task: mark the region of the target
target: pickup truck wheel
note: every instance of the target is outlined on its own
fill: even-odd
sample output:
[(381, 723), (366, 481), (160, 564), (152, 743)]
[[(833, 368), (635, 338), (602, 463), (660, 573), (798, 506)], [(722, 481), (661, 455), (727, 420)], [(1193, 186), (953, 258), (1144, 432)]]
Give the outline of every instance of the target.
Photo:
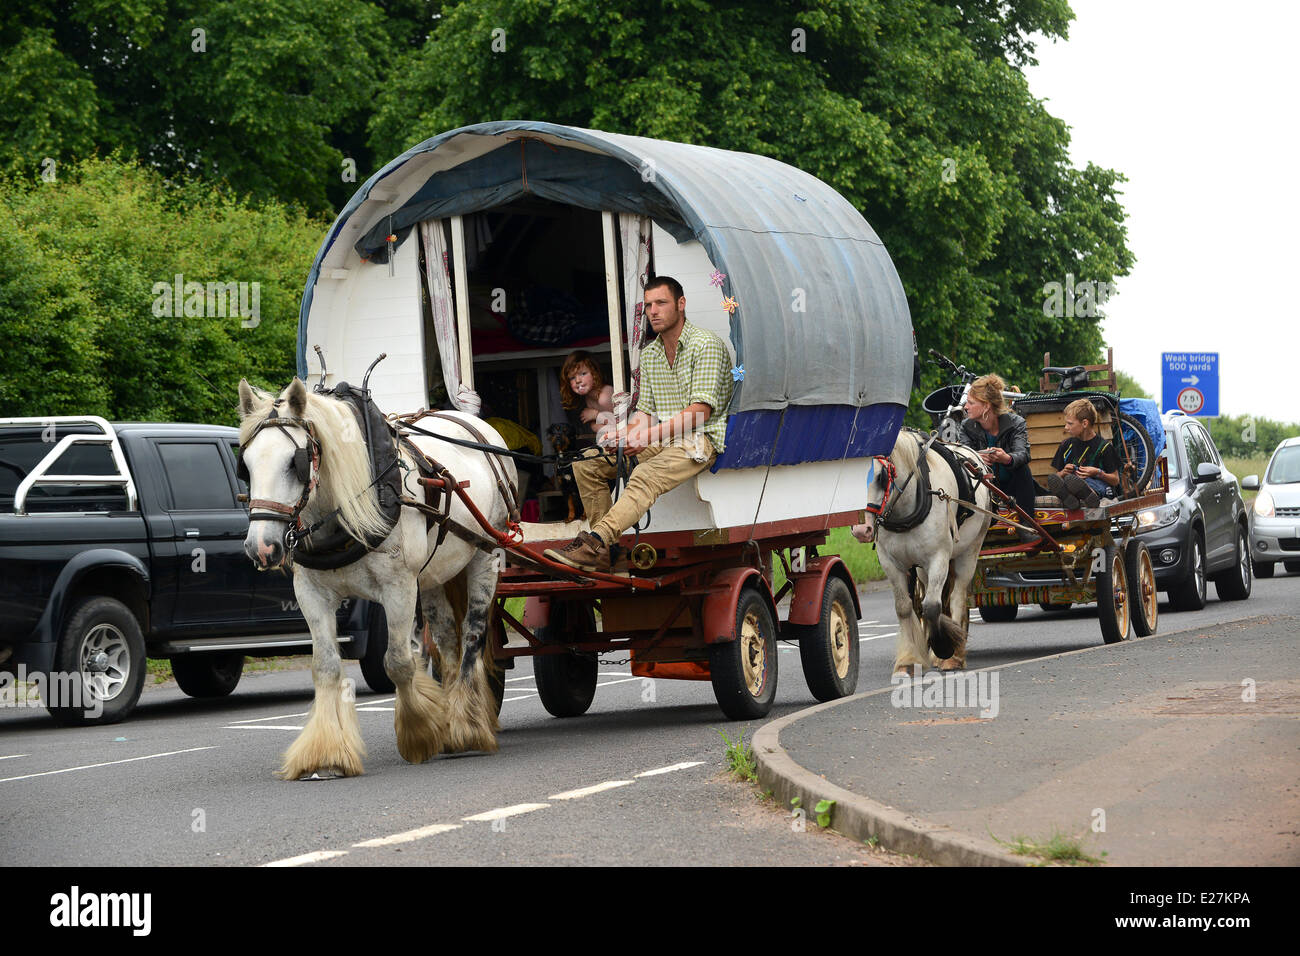
[(66, 620), (55, 654), (55, 674), (47, 675), (45, 707), (57, 722), (66, 726), (115, 723), (124, 719), (133, 711), (142, 690), (146, 667), (145, 647), (139, 624), (132, 613), (122, 602), (110, 597), (96, 596), (85, 599), (73, 608)]
[(212, 652), (182, 655), (171, 659), (172, 672), (181, 690), (189, 696), (196, 698), (218, 698), (228, 696), (240, 682), (245, 659), (243, 652)]

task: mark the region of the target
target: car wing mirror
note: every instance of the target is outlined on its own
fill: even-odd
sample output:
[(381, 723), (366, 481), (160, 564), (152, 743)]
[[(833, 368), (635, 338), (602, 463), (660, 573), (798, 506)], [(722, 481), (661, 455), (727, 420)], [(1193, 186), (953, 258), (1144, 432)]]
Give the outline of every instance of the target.
[(1221, 467), (1211, 462), (1202, 462), (1197, 467), (1196, 483), (1198, 484), (1216, 480), (1220, 478), (1222, 473)]
[(1242, 490), (1258, 491), (1260, 487), (1260, 483), (1258, 475), (1249, 475), (1244, 478), (1241, 483)]

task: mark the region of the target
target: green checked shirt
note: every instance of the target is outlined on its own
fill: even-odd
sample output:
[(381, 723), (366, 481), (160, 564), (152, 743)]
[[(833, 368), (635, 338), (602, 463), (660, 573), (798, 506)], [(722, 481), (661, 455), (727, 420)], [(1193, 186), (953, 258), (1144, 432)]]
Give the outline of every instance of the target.
[(731, 359), (724, 343), (716, 334), (684, 321), (674, 365), (669, 366), (661, 338), (656, 338), (644, 350), (641, 360), (641, 388), (637, 410), (665, 422), (684, 410), (688, 405), (699, 402), (708, 404), (712, 410), (710, 418), (700, 431), (707, 435), (718, 453), (724, 450), (727, 415), (732, 390)]

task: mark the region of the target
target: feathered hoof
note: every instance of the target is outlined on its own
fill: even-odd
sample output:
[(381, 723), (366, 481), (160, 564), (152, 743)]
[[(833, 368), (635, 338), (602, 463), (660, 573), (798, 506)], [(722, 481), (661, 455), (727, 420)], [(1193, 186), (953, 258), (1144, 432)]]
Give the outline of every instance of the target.
[(339, 693), (328, 693), (313, 702), (307, 724), (285, 753), (277, 777), (286, 780), (311, 779), (314, 773), (318, 779), (357, 776), (364, 773), (362, 758), (366, 751), (361, 737), (355, 708), (351, 701), (343, 701)]
[(409, 683), (398, 685), (395, 724), (398, 753), (409, 763), (422, 763), (446, 749), (446, 735), (444, 729), (446, 709), (445, 695), (441, 686), (422, 670), (416, 670)]
[(488, 702), (485, 680), (479, 679), (482, 675), (478, 673), (472, 682), (457, 680), (448, 691), (447, 710), (447, 751), (455, 753), (478, 751), (492, 753), (498, 750), (496, 733), (499, 728), (495, 707)]
[(965, 669), (964, 660), (958, 660), (954, 658), (941, 661), (939, 665), (939, 671), (946, 673), (960, 671)]

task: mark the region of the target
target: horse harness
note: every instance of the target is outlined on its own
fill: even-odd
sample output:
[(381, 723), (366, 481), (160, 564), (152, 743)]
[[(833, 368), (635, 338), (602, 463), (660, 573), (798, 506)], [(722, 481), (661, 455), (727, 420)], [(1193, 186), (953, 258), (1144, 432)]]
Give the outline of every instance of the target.
[[(956, 519), (959, 526), (974, 513), (970, 499), (974, 496), (969, 470), (976, 466), (959, 456), (933, 433), (922, 441), (921, 433), (907, 428), (919, 445), (917, 468), (895, 487), (897, 469), (889, 457), (876, 455), (875, 460), (881, 467), (885, 476), (885, 493), (879, 505), (868, 504), (864, 510), (876, 516), (878, 526), (892, 532), (904, 532), (919, 526), (929, 516), (934, 496), (948, 501), (949, 497), (942, 489), (931, 489), (929, 477), (928, 451), (933, 448), (945, 462), (954, 475), (958, 486)], [(904, 517), (894, 517), (893, 510), (912, 479), (919, 476), (916, 502), (909, 514)]]
[[(293, 460), (294, 473), (303, 484), (303, 493), (293, 506), (266, 499), (250, 499), (250, 520), (270, 520), (286, 524), (285, 545), (294, 562), (315, 570), (332, 570), (352, 564), (378, 548), (396, 526), (402, 507), (414, 507), (425, 515), (427, 528), (440, 527), (430, 558), (450, 532), (483, 551), (491, 552), (498, 544), (450, 519), (451, 496), (457, 494), (481, 523), (487, 522), (463, 491), (469, 482), (458, 482), (446, 467), (423, 453), (397, 428), (429, 415), (459, 423), (481, 443), (485, 437), (470, 424), (458, 418), (438, 412), (424, 412), (388, 420), (377, 410), (367, 390), (356, 390), (343, 381), (330, 390), (316, 389), (349, 405), (363, 425), (373, 478), (362, 493), (375, 487), (381, 513), (385, 516), (386, 529), (360, 540), (348, 533), (338, 520), (339, 509), (304, 528), (301, 514), (319, 481), (321, 445), (311, 419), (281, 416), (278, 410), (284, 399), (277, 399), (268, 417), (256, 425), (245, 447), (266, 427), (278, 427), (297, 446), (289, 427), (302, 427), (307, 437), (307, 445), (296, 449)], [(516, 528), (519, 515), (516, 490), (505, 478), (493, 456), (488, 456), (497, 484), (510, 512), (510, 528)], [(402, 470), (410, 468), (400, 459), (403, 449), (411, 456), (419, 473), (417, 480), (425, 489), (424, 502), (402, 494)], [(236, 473), (243, 482), (250, 483), (249, 471), (241, 456)]]

